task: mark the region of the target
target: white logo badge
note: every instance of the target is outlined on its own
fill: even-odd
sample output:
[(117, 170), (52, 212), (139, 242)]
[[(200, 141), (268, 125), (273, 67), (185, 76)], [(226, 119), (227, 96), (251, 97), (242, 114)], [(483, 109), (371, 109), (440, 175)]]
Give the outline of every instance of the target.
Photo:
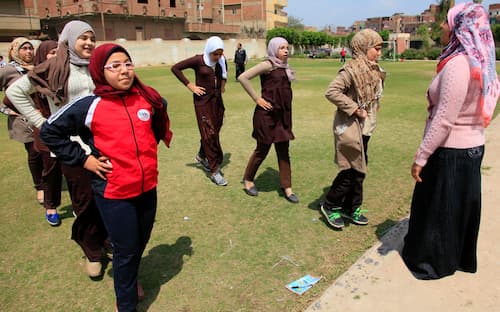
[(138, 118), (142, 121), (148, 121), (150, 118), (150, 114), (148, 110), (144, 109), (140, 109), (137, 113)]

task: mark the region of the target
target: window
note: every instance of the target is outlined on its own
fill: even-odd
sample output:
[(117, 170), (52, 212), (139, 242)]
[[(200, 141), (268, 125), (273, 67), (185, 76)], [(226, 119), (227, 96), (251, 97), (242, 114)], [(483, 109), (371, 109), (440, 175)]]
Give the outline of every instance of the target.
[(175, 8), (176, 6), (176, 1), (174, 0), (170, 0), (170, 6), (171, 8)]
[(142, 4), (148, 4), (148, 0), (137, 0), (137, 3)]

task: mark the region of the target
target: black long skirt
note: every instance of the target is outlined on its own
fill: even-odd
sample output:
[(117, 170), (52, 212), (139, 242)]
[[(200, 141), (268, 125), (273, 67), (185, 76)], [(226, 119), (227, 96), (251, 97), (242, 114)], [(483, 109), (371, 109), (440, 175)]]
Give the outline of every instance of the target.
[(462, 149), (440, 148), (431, 156), (421, 173), (422, 183), (416, 183), (412, 200), (408, 234), (406, 236), (402, 255), (405, 263), (416, 278), (421, 279), (436, 279), (451, 275), (457, 270), (474, 273), (477, 269), (476, 251), (481, 209), (481, 164), (484, 152), (484, 145), (475, 148)]

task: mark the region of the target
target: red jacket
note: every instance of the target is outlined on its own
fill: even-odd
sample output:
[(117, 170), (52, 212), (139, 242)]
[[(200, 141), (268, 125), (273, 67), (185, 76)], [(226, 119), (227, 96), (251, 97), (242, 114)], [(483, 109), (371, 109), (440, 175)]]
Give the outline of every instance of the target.
[(70, 141), (69, 135), (80, 135), (83, 141), (91, 147), (92, 153), (95, 157), (108, 156), (113, 167), (112, 172), (106, 175), (107, 180), (103, 180), (94, 174), (92, 182), (94, 191), (106, 198), (113, 199), (121, 199), (135, 197), (156, 187), (158, 174), (157, 165), (157, 144), (152, 127), (153, 108), (140, 94), (133, 94), (122, 97), (102, 98), (95, 96), (88, 96), (67, 105), (54, 115), (41, 128), (41, 138), (55, 155), (69, 165), (83, 165), (87, 157), (79, 144)]

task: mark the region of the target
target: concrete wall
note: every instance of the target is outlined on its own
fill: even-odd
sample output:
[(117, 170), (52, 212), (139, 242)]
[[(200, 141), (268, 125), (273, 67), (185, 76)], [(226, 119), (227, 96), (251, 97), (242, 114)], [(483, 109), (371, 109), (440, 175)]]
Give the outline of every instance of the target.
[[(161, 65), (163, 64), (170, 65), (196, 54), (202, 54), (204, 50), (205, 41), (184, 39), (180, 40), (168, 40), (155, 39), (144, 41), (128, 41), (119, 39), (114, 42), (123, 46), (129, 51), (134, 62), (138, 66)], [(230, 39), (224, 41), (225, 49), (225, 54), (230, 64), (234, 57), (234, 53), (237, 44), (241, 42), (244, 48), (247, 52), (248, 57), (252, 59), (265, 57), (267, 55), (265, 39)], [(10, 43), (0, 43), (0, 53), (7, 61), (7, 53)], [(38, 46), (39, 41), (33, 41), (34, 46)], [(97, 45), (104, 43), (105, 42), (98, 42)]]

